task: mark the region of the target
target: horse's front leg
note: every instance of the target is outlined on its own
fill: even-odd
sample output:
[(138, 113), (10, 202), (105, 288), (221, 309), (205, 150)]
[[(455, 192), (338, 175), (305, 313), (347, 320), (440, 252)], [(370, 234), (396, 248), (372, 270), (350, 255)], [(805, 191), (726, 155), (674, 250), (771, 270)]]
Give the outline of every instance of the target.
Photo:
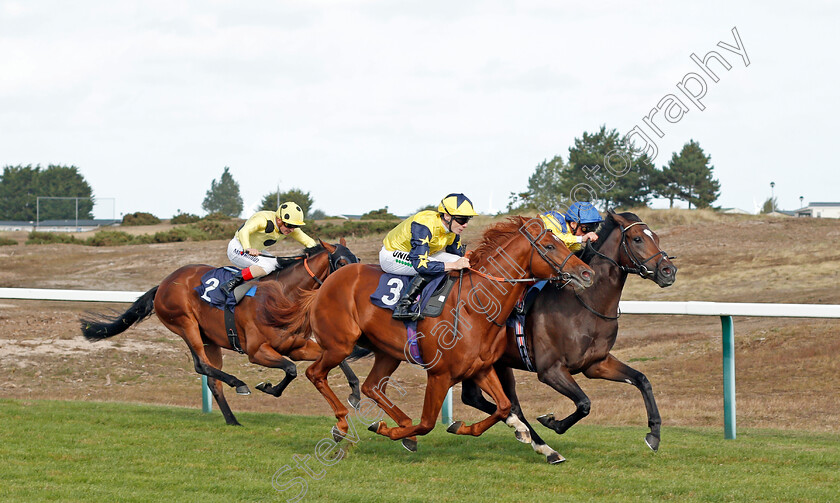
[(561, 420), (555, 419), (553, 414), (547, 414), (537, 418), (540, 423), (559, 434), (563, 434), (571, 427), (590, 412), (591, 403), (589, 399), (573, 378), (566, 367), (559, 362), (555, 362), (552, 366), (542, 372), (538, 372), (538, 378), (545, 383), (574, 402), (576, 409), (573, 413)]
[(652, 450), (657, 451), (660, 443), (661, 417), (656, 404), (650, 383), (644, 374), (632, 368), (620, 361), (609, 353), (605, 359), (587, 368), (583, 373), (589, 378), (597, 378), (626, 383), (634, 385), (642, 393), (648, 417), (648, 425), (651, 431), (646, 435), (645, 442)]
[[(386, 392), (387, 387), (390, 382), (390, 377), (402, 362), (383, 353), (376, 353), (374, 363), (362, 387), (362, 391), (369, 397), (393, 420), (401, 427), (411, 426), (412, 420), (387, 397)], [(417, 452), (417, 438), (413, 436), (402, 439), (402, 445), (411, 452)], [(378, 421), (369, 426), (370, 430), (376, 432), (380, 426)], [(407, 393), (401, 387), (395, 386), (401, 394)]]

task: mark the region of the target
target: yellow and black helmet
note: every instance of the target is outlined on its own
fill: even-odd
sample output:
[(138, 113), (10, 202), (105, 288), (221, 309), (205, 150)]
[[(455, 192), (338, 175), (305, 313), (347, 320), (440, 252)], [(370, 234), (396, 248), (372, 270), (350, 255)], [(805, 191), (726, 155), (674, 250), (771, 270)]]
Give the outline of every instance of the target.
[(284, 223), (299, 226), (305, 225), (304, 220), (304, 213), (298, 204), (292, 201), (281, 204), (276, 213), (277, 218), (281, 219)]
[(444, 197), (441, 201), (438, 207), (438, 212), (448, 214), (454, 216), (459, 216), (472, 217), (477, 215), (471, 200), (461, 193), (453, 193)]

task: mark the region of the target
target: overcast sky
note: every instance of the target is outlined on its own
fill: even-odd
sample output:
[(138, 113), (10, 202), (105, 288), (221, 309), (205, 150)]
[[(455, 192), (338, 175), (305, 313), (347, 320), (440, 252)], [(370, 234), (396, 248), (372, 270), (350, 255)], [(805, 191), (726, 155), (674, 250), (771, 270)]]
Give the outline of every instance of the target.
[[(388, 205), (392, 213), (407, 214), (452, 192), (465, 192), (482, 212), (503, 210), (510, 192), (523, 191), (536, 165), (559, 154), (566, 159), (573, 140), (604, 125), (626, 135), (637, 125), (656, 142), (658, 168), (692, 138), (710, 155), (722, 189), (717, 205), (754, 211), (773, 191), (783, 209), (797, 209), (799, 201), (840, 201), (840, 170), (836, 164), (840, 30), (840, 2), (747, 2), (371, 1), (86, 1), (0, 0), (0, 165), (77, 165), (99, 199), (98, 218), (145, 210), (167, 219), (179, 210), (199, 214), (206, 191), (227, 165), (240, 188), (247, 214), (275, 187), (309, 190), (317, 207), (330, 214), (361, 213)], [(672, 124), (660, 112), (651, 119), (661, 129), (661, 139), (642, 120), (671, 93), (689, 108)], [(676, 87), (691, 72), (702, 76), (707, 87), (701, 110)], [(690, 57), (703, 57), (716, 50), (732, 68), (710, 61), (716, 83)], [(737, 48), (736, 27), (745, 57), (717, 45), (721, 42)]]

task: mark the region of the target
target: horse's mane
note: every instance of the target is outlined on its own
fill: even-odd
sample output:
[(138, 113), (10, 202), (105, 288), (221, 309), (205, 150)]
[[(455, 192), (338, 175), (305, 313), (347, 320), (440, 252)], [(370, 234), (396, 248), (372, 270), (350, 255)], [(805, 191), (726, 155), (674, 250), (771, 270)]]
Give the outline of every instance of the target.
[[(470, 260), (471, 264), (476, 264), (484, 262), (487, 258), (509, 242), (511, 238), (519, 233), (521, 228), (529, 223), (526, 219), (520, 216), (515, 216), (493, 225), (485, 230), (480, 243), (471, 255)], [(537, 218), (540, 226), (542, 226), (542, 220)]]
[[(598, 240), (585, 247), (581, 259), (588, 264), (595, 254), (594, 251), (600, 250), (600, 248), (611, 233), (618, 227), (618, 223), (608, 213), (608, 216), (597, 232)], [(641, 222), (641, 220), (636, 214), (629, 212), (618, 213), (618, 215), (632, 222)]]
[(325, 250), (322, 244), (315, 244), (317, 245), (304, 249), (303, 253), (294, 256), (282, 257), (277, 257), (278, 269), (283, 269), (295, 263), (300, 262), (301, 258), (305, 256), (311, 257)]

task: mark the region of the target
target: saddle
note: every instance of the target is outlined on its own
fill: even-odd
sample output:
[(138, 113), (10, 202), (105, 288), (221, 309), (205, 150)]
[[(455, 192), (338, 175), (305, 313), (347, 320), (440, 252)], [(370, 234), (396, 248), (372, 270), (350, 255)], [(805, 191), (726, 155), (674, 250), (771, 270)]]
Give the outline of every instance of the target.
[(513, 311), (506, 322), (507, 326), (513, 328), (516, 344), (522, 361), (525, 365), (527, 370), (531, 372), (537, 372), (533, 364), (528, 350), (525, 335), (525, 317), (532, 307), (538, 295), (547, 284), (547, 281), (539, 281), (525, 291), (522, 297), (515, 306)]

